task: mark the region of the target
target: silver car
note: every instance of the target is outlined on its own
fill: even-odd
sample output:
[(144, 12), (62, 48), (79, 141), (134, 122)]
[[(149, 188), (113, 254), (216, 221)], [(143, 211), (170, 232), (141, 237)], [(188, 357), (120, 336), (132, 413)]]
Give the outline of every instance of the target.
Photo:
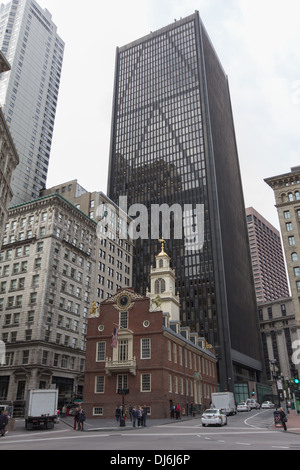
[(251, 411), (250, 405), (244, 402), (242, 402), (237, 405), (237, 412), (242, 412), (246, 411), (247, 412)]
[(266, 409), (275, 408), (275, 404), (269, 401), (265, 401), (267, 402), (264, 402), (261, 406), (262, 409)]
[(215, 425), (224, 426), (222, 425), (227, 425), (227, 417), (225, 413), (222, 409), (207, 409), (202, 415), (201, 422), (202, 420), (202, 426)]

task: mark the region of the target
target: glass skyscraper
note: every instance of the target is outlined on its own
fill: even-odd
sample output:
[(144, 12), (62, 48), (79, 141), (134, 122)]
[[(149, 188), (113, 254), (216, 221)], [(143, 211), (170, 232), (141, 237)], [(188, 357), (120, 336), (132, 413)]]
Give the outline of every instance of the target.
[[(197, 230), (196, 205), (204, 207), (204, 245), (197, 250), (187, 250), (185, 237), (176, 239), (174, 233), (181, 220), (171, 217), (171, 234), (165, 248), (171, 258), (176, 274), (176, 289), (181, 299), (181, 322), (201, 335), (216, 348), (219, 364), (219, 376), (222, 389), (233, 390), (235, 383), (251, 380), (259, 382), (263, 377), (260, 342), (243, 195), (227, 77), (216, 54), (198, 13), (190, 16), (117, 49), (108, 189), (108, 196), (118, 204), (120, 196), (127, 196), (128, 207), (138, 203), (145, 205), (149, 213), (149, 227), (151, 224), (151, 208), (155, 205), (189, 205), (189, 224), (192, 231)], [(137, 239), (134, 262), (133, 287), (144, 295), (148, 286), (150, 269), (158, 249), (157, 239), (151, 239), (149, 228), (149, 239)]]
[(11, 66), (11, 71), (0, 74), (0, 102), (19, 154), (20, 162), (14, 173), (12, 188), (14, 195), (10, 205), (16, 205), (37, 198), (40, 190), (45, 187), (46, 183), (60, 81), (64, 50), (64, 43), (58, 35), (56, 27), (48, 10), (42, 8), (33, 0), (13, 0), (8, 3), (0, 5), (0, 48)]

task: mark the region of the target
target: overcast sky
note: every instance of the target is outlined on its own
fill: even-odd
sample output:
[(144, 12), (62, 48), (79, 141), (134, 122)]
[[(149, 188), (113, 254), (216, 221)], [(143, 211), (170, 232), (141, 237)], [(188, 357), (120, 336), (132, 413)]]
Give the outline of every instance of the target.
[(102, 191), (106, 194), (111, 124), (113, 84), (116, 48), (146, 35), (198, 10), (229, 79), (242, 179), (246, 206), (252, 206), (278, 229), (279, 225), (273, 190), (264, 182), (264, 178), (290, 172), (291, 167), (300, 165), (300, 4), (299, 0), (184, 0), (111, 0), (107, 2), (96, 0), (38, 0), (39, 4), (51, 12), (59, 34), (66, 44), (47, 185), (49, 187), (77, 178), (80, 185), (89, 191)]

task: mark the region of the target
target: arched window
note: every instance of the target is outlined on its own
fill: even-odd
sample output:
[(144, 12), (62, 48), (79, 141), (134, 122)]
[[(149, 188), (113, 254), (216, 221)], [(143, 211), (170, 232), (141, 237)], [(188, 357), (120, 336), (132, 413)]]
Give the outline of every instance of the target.
[(300, 195), (299, 191), (296, 191), (295, 194), (296, 200), (300, 200)]
[(294, 201), (294, 195), (291, 193), (289, 193), (288, 196), (290, 202)]
[(159, 279), (155, 281), (155, 294), (160, 294), (164, 292), (165, 292), (166, 288), (165, 280), (163, 279)]
[(291, 258), (293, 262), (296, 261), (298, 261), (298, 256), (296, 252), (294, 252), (291, 254)]

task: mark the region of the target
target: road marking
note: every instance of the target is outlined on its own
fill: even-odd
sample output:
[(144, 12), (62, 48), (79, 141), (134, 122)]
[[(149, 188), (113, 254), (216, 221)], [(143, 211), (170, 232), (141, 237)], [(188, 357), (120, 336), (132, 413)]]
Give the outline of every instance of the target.
[(283, 449), (289, 449), (289, 447), (281, 446), (271, 446), (272, 448)]
[(249, 443), (245, 443), (237, 442), (234, 444), (239, 445), (251, 446), (251, 444)]
[(262, 414), (267, 412), (269, 410), (264, 410), (266, 411), (261, 411), (257, 413), (256, 414), (251, 416), (245, 420), (244, 421), (245, 425), (246, 425), (252, 428), (258, 429), (262, 429), (261, 427), (249, 424), (250, 423), (246, 422), (254, 418), (259, 415), (261, 416)]
[[(58, 437), (48, 437), (44, 439), (30, 439), (10, 440), (10, 441), (3, 438), (0, 442), (4, 444), (17, 444), (21, 443), (38, 442), (51, 441), (49, 440), (56, 441), (54, 440), (77, 439), (87, 438), (100, 437), (110, 437), (110, 435), (109, 434), (105, 434), (99, 433), (92, 435), (89, 433), (85, 433), (83, 434), (70, 436)], [(1, 449), (1, 445), (0, 443), (0, 447)]]

